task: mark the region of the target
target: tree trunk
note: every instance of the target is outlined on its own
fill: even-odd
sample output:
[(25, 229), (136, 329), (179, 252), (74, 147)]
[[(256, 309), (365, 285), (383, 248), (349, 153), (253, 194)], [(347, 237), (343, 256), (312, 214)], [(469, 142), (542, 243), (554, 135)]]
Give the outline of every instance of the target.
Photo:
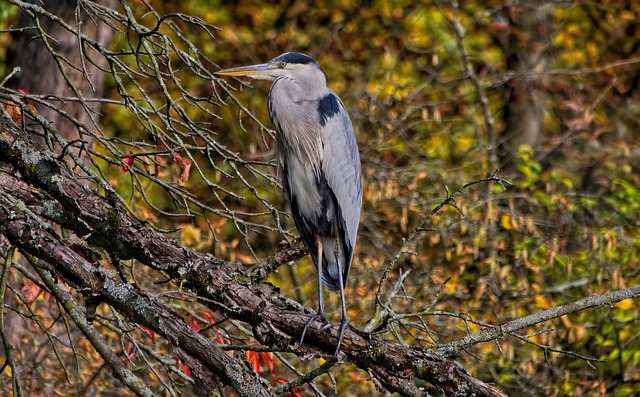
[[(547, 50), (549, 46), (549, 32), (553, 9), (553, 5), (537, 2), (525, 2), (517, 6), (508, 8), (509, 32), (501, 43), (506, 56), (507, 68), (517, 75), (507, 83), (506, 102), (503, 109), (505, 127), (501, 134), (501, 167), (508, 165), (522, 145), (528, 145), (535, 149), (538, 144), (540, 136), (543, 130), (543, 120), (545, 108), (544, 77), (544, 73), (548, 70), (550, 58)], [(533, 71), (534, 76), (525, 76)]]
[[(64, 28), (61, 24), (48, 18), (37, 17), (37, 25), (33, 18), (23, 11), (20, 16), (20, 31), (13, 34), (17, 44), (13, 64), (22, 70), (9, 82), (12, 87), (28, 90), (31, 94), (46, 95), (51, 107), (36, 104), (37, 110), (67, 140), (81, 139), (91, 144), (92, 139), (64, 114), (60, 110), (64, 111), (80, 125), (97, 128), (100, 118), (98, 102), (79, 102), (78, 97), (86, 99), (103, 97), (103, 84), (105, 75), (102, 70), (106, 65), (106, 59), (88, 46), (80, 47), (78, 36)], [(103, 47), (108, 48), (115, 32), (101, 20), (87, 12), (79, 0), (60, 0), (52, 1), (28, 0), (28, 2), (43, 7), (50, 13), (59, 17), (69, 25), (88, 37), (100, 43)], [(95, 2), (111, 8), (116, 7), (116, 0), (95, 0)], [(46, 42), (37, 28), (38, 24), (47, 36)]]

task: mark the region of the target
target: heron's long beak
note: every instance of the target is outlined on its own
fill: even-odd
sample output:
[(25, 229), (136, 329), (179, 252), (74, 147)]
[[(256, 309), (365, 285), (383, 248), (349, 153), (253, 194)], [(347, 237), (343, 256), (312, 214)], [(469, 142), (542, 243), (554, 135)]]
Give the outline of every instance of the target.
[(245, 66), (222, 70), (214, 73), (219, 75), (234, 76), (247, 76), (254, 79), (265, 79), (270, 80), (274, 78), (270, 74), (274, 68), (269, 64), (256, 64), (258, 65)]

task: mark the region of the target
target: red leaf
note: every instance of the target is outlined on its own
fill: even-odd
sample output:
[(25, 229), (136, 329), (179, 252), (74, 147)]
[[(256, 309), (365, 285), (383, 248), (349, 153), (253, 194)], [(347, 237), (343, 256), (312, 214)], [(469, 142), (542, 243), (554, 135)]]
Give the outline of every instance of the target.
[[(124, 173), (129, 172), (134, 162), (134, 157), (126, 157), (122, 159), (121, 167), (121, 171)], [(134, 153), (130, 150), (128, 150), (125, 154), (126, 155), (130, 155)]]
[(148, 335), (152, 343), (154, 344), (156, 343), (155, 338), (155, 332), (149, 328), (144, 326), (141, 326), (142, 330)]
[(58, 281), (62, 283), (65, 288), (66, 288), (67, 292), (70, 292), (72, 288), (71, 285), (62, 279), (58, 277)]
[(199, 331), (199, 326), (196, 319), (194, 317), (190, 316), (188, 316), (188, 322), (192, 329), (197, 332)]
[(260, 356), (268, 368), (272, 376), (275, 376), (274, 370), (274, 366), (273, 353), (271, 352), (262, 352), (261, 351)]
[[(219, 344), (225, 344), (225, 342), (223, 338), (219, 332), (214, 328), (214, 330), (216, 334), (216, 339)], [(227, 353), (231, 353), (230, 351)], [(229, 354), (232, 355), (234, 354)]]
[[(22, 125), (22, 117), (23, 115), (21, 107), (12, 101), (8, 101), (10, 102), (3, 105), (3, 106), (12, 119), (16, 125)], [(29, 104), (27, 100), (23, 98), (22, 102), (25, 104), (35, 112), (36, 112), (35, 107), (31, 104)], [(31, 94), (26, 90), (22, 89), (18, 89), (18, 91), (26, 95)]]
[(255, 372), (261, 375), (264, 371), (260, 363), (258, 353), (254, 351), (249, 350), (247, 351), (246, 352), (246, 359), (251, 365)]
[[(213, 314), (210, 311), (203, 309), (199, 312), (205, 317), (206, 321), (213, 325), (214, 323), (215, 325), (215, 319)], [(225, 342), (221, 335), (216, 328), (212, 326), (211, 328), (212, 328), (216, 335), (216, 339), (219, 344), (225, 344)]]
[(133, 345), (131, 341), (127, 341), (125, 344), (124, 348), (124, 352), (127, 359), (126, 361), (125, 359), (125, 364), (128, 368), (129, 367), (131, 366), (131, 362), (133, 358), (135, 355), (133, 349)]
[[(23, 98), (23, 102), (31, 109), (36, 113), (37, 113), (37, 111), (34, 105), (29, 103), (25, 98)], [(30, 95), (30, 92), (24, 89), (17, 89), (17, 91), (22, 93), (26, 95)]]
[(23, 294), (25, 301), (29, 304), (34, 303), (42, 291), (42, 289), (32, 281), (26, 277), (23, 282), (23, 287), (22, 285), (21, 291)]
[(182, 171), (181, 175), (179, 179), (179, 183), (183, 183), (187, 181), (189, 177), (190, 173), (190, 169), (192, 165), (192, 163), (189, 159), (185, 159), (179, 154), (174, 154), (173, 157), (176, 162), (180, 167)]
[(215, 323), (215, 319), (213, 314), (210, 312), (204, 309), (203, 308), (200, 312), (210, 324), (214, 324)]
[(21, 125), (22, 123), (22, 112), (21, 110), (14, 102), (10, 101), (11, 102), (3, 105), (5, 109), (10, 116), (13, 121), (16, 125)]
[[(64, 286), (67, 292), (70, 292), (72, 288), (66, 281), (61, 278), (56, 274), (55, 277), (58, 282)], [(43, 299), (47, 302), (49, 302), (51, 298), (51, 294), (49, 292), (45, 291), (44, 292)]]
[(167, 161), (160, 155), (155, 155), (154, 157), (154, 161), (156, 165), (157, 168), (166, 167), (167, 165)]
[(186, 366), (188, 365), (182, 363), (182, 362), (178, 357), (177, 362), (177, 366), (178, 370), (182, 371), (185, 375), (190, 376), (191, 376), (191, 372), (189, 366)]
[[(142, 156), (140, 157), (139, 158), (143, 165), (143, 167), (147, 173), (150, 173), (150, 163), (148, 157), (149, 156)], [(140, 148), (140, 153), (146, 152), (147, 151), (143, 148)]]

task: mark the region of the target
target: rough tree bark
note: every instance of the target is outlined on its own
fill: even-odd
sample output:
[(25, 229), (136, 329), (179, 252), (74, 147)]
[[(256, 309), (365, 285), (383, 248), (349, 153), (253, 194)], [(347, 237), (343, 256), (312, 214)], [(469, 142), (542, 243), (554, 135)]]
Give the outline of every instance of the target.
[[(231, 385), (242, 396), (271, 395), (272, 389), (244, 361), (234, 358), (189, 327), (183, 319), (163, 303), (131, 284), (125, 282), (103, 267), (99, 249), (108, 254), (111, 261), (135, 259), (144, 265), (162, 272), (201, 298), (201, 302), (231, 318), (249, 323), (258, 342), (302, 356), (322, 356), (330, 359), (337, 339), (337, 329), (324, 333), (316, 323), (309, 329), (303, 345), (297, 343), (311, 311), (280, 294), (273, 285), (259, 281), (266, 272), (259, 269), (300, 257), (305, 253), (300, 245), (288, 246), (268, 260), (257, 264), (251, 269), (182, 247), (133, 218), (114, 196), (103, 197), (87, 187), (65, 168), (64, 163), (35, 144), (7, 118), (3, 117), (0, 123), (0, 160), (13, 164), (14, 172), (0, 174), (0, 232), (15, 246), (33, 258), (32, 263), (41, 270), (61, 276), (85, 296), (108, 304), (130, 320), (150, 328), (176, 346), (178, 355), (191, 367), (199, 385), (206, 391), (212, 391), (219, 382)], [(348, 328), (338, 360), (350, 363), (367, 372), (385, 389), (407, 395), (428, 395), (426, 391), (415, 386), (412, 379), (420, 378), (434, 385), (450, 396), (505, 396), (498, 389), (474, 378), (459, 364), (432, 350), (403, 346), (396, 342), (362, 334)], [(59, 225), (74, 232), (84, 242), (74, 243), (61, 236), (52, 225)]]

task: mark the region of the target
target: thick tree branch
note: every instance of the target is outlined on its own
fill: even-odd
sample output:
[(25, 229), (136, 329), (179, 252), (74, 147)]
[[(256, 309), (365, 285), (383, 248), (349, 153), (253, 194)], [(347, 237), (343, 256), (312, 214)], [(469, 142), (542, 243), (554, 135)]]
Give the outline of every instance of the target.
[[(269, 389), (263, 380), (241, 361), (233, 358), (206, 338), (188, 326), (178, 315), (162, 302), (140, 290), (134, 285), (118, 282), (115, 273), (85, 259), (85, 255), (79, 254), (74, 244), (61, 238), (39, 219), (34, 219), (30, 210), (22, 209), (13, 203), (6, 191), (0, 197), (0, 230), (14, 244), (34, 257), (33, 264), (47, 271), (55, 271), (71, 282), (78, 290), (98, 297), (115, 308), (122, 314), (133, 321), (145, 325), (164, 337), (175, 346), (179, 346), (184, 360), (190, 363), (192, 370), (201, 384), (208, 390), (214, 390), (220, 379), (231, 385), (243, 396), (265, 396), (270, 395)], [(128, 386), (132, 376), (123, 373), (121, 380)], [(106, 360), (119, 375), (119, 366), (111, 360)], [(100, 351), (101, 343), (93, 344), (104, 357), (108, 357), (107, 351)], [(70, 305), (64, 305), (65, 309), (70, 310)], [(149, 395), (141, 390), (140, 395)], [(252, 385), (249, 391), (247, 384)]]
[(270, 274), (282, 265), (286, 263), (295, 261), (303, 257), (309, 253), (300, 239), (297, 239), (290, 243), (281, 243), (278, 248), (278, 251), (266, 258), (258, 262), (249, 270), (248, 274), (254, 282), (264, 281)]

